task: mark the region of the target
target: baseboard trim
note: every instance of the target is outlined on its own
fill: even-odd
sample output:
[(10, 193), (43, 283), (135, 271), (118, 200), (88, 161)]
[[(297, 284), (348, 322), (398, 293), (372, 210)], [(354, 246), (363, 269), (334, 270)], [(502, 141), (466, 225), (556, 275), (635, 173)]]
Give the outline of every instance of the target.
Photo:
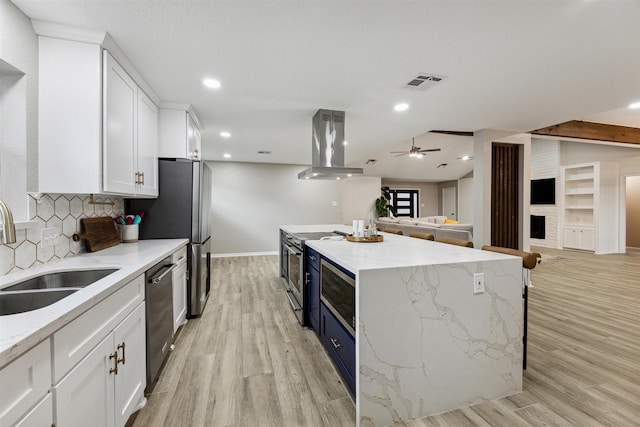
[(264, 256), (277, 255), (280, 253), (277, 251), (270, 251), (268, 252), (255, 252), (235, 253), (211, 254), (212, 259), (213, 258), (238, 257), (257, 256)]

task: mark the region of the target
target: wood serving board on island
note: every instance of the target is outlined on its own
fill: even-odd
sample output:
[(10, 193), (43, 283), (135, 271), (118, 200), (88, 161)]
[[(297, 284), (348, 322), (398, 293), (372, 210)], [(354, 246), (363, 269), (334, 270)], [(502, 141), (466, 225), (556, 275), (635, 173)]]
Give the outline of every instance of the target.
[(382, 242), (384, 239), (382, 235), (378, 235), (367, 238), (363, 237), (355, 237), (352, 235), (347, 235), (345, 239), (351, 242), (365, 243), (369, 243)]

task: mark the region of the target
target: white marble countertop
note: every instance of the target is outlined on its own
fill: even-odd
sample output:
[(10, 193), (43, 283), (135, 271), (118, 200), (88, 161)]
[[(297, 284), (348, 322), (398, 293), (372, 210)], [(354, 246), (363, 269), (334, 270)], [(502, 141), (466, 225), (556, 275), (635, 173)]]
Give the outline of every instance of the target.
[[(513, 258), (512, 256), (436, 242), (381, 232), (378, 233), (384, 236), (384, 242), (374, 243), (358, 243), (345, 240), (338, 241), (332, 240), (306, 240), (305, 244), (346, 269), (356, 274), (361, 270), (367, 270), (456, 263), (473, 262)], [(348, 226), (336, 224), (327, 225), (307, 225), (281, 226), (282, 230), (293, 233), (340, 230), (350, 233), (353, 229)]]
[(187, 239), (163, 239), (159, 240), (144, 240), (133, 243), (122, 244), (93, 253), (86, 253), (39, 266), (16, 273), (0, 277), (0, 289), (43, 273), (81, 269), (110, 268), (118, 268), (119, 270), (53, 304), (33, 311), (11, 315), (0, 316), (0, 368), (68, 323), (82, 313), (101, 301), (160, 261), (188, 243)]
[(317, 232), (331, 232), (335, 230), (344, 231), (342, 232), (351, 233), (353, 227), (342, 224), (315, 224), (313, 225), (286, 225), (280, 226), (280, 229), (288, 233), (294, 233)]

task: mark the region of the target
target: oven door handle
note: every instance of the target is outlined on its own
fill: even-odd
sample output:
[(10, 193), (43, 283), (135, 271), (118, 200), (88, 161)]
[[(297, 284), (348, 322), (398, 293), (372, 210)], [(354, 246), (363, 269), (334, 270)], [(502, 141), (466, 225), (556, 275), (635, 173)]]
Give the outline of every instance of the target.
[(301, 309), (303, 308), (296, 306), (298, 305), (294, 302), (291, 290), (287, 289), (286, 292), (287, 297), (294, 312), (303, 310)]
[(288, 249), (289, 253), (295, 256), (302, 255), (302, 252), (296, 248), (292, 246), (288, 245), (286, 245), (287, 249)]

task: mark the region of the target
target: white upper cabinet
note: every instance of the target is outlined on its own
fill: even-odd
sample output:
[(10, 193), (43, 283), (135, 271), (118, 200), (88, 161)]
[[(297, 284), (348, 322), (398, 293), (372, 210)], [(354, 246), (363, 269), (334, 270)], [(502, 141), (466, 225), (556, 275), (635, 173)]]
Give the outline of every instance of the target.
[(189, 111), (189, 105), (182, 108), (160, 108), (159, 113), (159, 157), (178, 158), (197, 160), (201, 159), (201, 132), (194, 114)]
[(40, 35), (39, 40), (39, 191), (45, 193), (106, 193), (133, 196), (157, 196), (157, 159), (158, 113), (157, 107), (125, 69), (99, 44), (67, 40)]

